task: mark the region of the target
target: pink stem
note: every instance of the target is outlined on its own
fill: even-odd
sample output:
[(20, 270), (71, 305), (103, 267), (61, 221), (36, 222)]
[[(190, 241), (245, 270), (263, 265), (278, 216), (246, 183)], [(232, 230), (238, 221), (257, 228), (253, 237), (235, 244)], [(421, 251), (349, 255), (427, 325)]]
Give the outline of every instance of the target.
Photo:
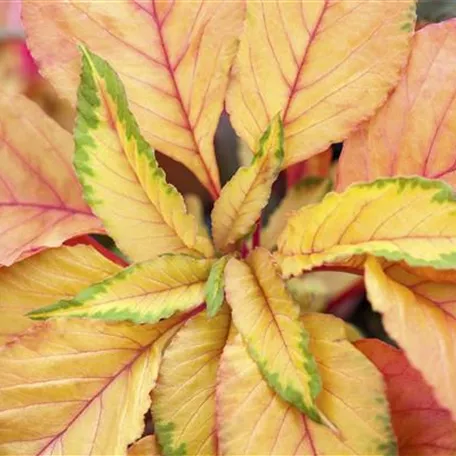
[(252, 243), (253, 250), (261, 245), (261, 216), (257, 221), (255, 230), (253, 234), (253, 239)]

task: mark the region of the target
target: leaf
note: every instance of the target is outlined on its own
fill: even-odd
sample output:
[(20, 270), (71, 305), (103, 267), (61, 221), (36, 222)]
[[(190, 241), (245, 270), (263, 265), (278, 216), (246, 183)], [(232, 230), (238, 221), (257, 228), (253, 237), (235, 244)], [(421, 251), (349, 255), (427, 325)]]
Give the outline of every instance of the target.
[(27, 314), (34, 319), (45, 319), (51, 317), (78, 317), (117, 321), (127, 320), (136, 323), (154, 323), (177, 312), (188, 311), (202, 304), (205, 298), (205, 283), (209, 275), (212, 260), (199, 259), (184, 255), (165, 255), (143, 263), (135, 264), (113, 276), (84, 290), (72, 299), (58, 302), (47, 307), (35, 310)]
[(456, 264), (456, 250), (454, 246), (456, 241), (456, 207), (454, 195), (450, 187), (443, 183), (416, 177), (412, 178), (380, 179), (372, 183), (354, 185), (341, 194), (329, 193), (320, 204), (304, 207), (288, 220), (287, 224), (278, 241), (278, 257), (284, 276), (298, 275), (304, 270), (331, 263), (341, 263), (365, 254), (369, 254), (394, 261), (405, 261), (412, 266), (430, 266), (437, 269), (447, 269), (454, 268)]
[(230, 258), (229, 256), (224, 256), (216, 261), (212, 266), (206, 285), (206, 299), (207, 313), (209, 317), (214, 317), (220, 309), (225, 299), (224, 282), (224, 271), (227, 263)]
[(215, 246), (222, 251), (230, 251), (234, 249), (236, 242), (248, 235), (251, 231), (254, 224), (260, 216), (270, 197), (272, 185), (278, 176), (283, 158), (283, 132), (281, 120), (277, 115), (264, 133), (260, 140), (256, 153), (249, 167), (241, 167), (227, 184), (223, 187), (221, 195), (214, 205), (212, 213), (213, 235)]
[(370, 181), (380, 177), (400, 175), (421, 175), (429, 178), (445, 180), (454, 187), (456, 186), (456, 165), (454, 153), (456, 146), (456, 136), (454, 132), (456, 121), (456, 87), (443, 82), (456, 79), (456, 63), (453, 57), (456, 52), (456, 19), (439, 24), (426, 26), (415, 35), (410, 60), (398, 86), (387, 102), (370, 121), (346, 140), (341, 157), (338, 174), (338, 189), (342, 190), (353, 182), (360, 181)]
[(434, 387), (434, 392), (439, 402), (451, 411), (454, 419), (456, 415), (456, 391), (454, 387), (456, 380), (456, 274), (454, 271), (442, 274), (441, 280), (433, 276), (427, 276), (426, 271), (415, 270), (394, 264), (386, 266), (385, 273), (376, 258), (370, 257), (366, 262), (365, 278), (368, 297), (375, 311), (382, 312), (384, 325), (387, 331), (400, 345), (404, 349), (411, 364), (421, 372), (428, 383)]
[(289, 188), (297, 184), (305, 178), (317, 177), (326, 178), (329, 176), (331, 170), (332, 156), (333, 155), (331, 146), (328, 149), (306, 160), (297, 163), (287, 168), (286, 173), (286, 177), (287, 187)]
[(415, 2), (411, 0), (396, 0), (385, 2), (365, 0), (326, 0), (283, 2), (261, 1), (247, 1), (247, 17), (227, 96), (227, 108), (236, 131), (252, 148), (276, 112), (282, 112), (285, 135), (285, 149), (284, 168), (325, 150), (332, 143), (341, 141), (362, 121), (373, 114), (399, 80), (401, 70), (406, 65), (415, 19)]
[(217, 371), (220, 357), (227, 338), (230, 322), (229, 308), (225, 305), (215, 317), (209, 320), (204, 312), (188, 320), (165, 351), (156, 387), (152, 395), (152, 412), (158, 439), (165, 455), (202, 455), (206, 456), (218, 454), (215, 430), (215, 392)]
[(0, 172), (0, 265), (9, 265), (44, 248), (60, 246), (68, 238), (87, 233), (102, 232), (102, 225), (83, 201), (78, 182), (71, 166), (71, 159), (73, 151), (71, 135), (59, 127), (55, 122), (43, 115), (42, 111), (33, 103), (20, 95), (3, 95), (0, 91), (0, 163), (7, 164)]
[(324, 179), (317, 177), (306, 177), (288, 190), (283, 200), (271, 216), (267, 225), (262, 232), (261, 237), (262, 246), (272, 250), (276, 245), (278, 237), (285, 227), (288, 215), (306, 205), (313, 204), (319, 202), (327, 192), (331, 190), (332, 184), (328, 179)]
[(154, 386), (158, 371), (162, 350), (188, 315), (152, 325), (137, 326), (125, 323), (109, 323), (86, 320), (52, 320), (38, 324), (30, 331), (0, 351), (0, 454), (68, 454), (72, 455), (99, 454), (125, 454), (128, 444), (140, 437), (144, 426), (143, 416), (150, 405), (149, 392)]
[(127, 98), (120, 80), (107, 63), (83, 48), (83, 70), (78, 97), (78, 116), (75, 135), (76, 148), (75, 165), (79, 178), (83, 185), (85, 197), (95, 212), (104, 220), (106, 228), (122, 250), (135, 261), (144, 261), (163, 253), (201, 253), (210, 256), (214, 253), (209, 239), (201, 233), (194, 217), (187, 213), (183, 198), (175, 188), (166, 182), (165, 175), (158, 165), (153, 152), (141, 135), (134, 119), (128, 108)]
[(394, 431), (397, 437), (400, 456), (447, 456), (451, 454), (456, 454), (456, 423), (452, 421), (450, 413), (439, 405), (433, 396), (431, 388), (427, 385), (419, 372), (411, 366), (403, 352), (377, 340), (360, 340), (355, 343), (356, 348), (366, 355), (369, 359), (383, 374), (387, 387), (387, 395), (390, 406)]
[(187, 209), (188, 213), (192, 215), (196, 220), (199, 226), (200, 232), (202, 235), (207, 236), (209, 235), (208, 226), (206, 222), (204, 205), (202, 199), (196, 194), (184, 194), (184, 199)]
[(129, 447), (128, 452), (128, 456), (160, 456), (160, 452), (156, 441), (156, 437), (153, 435), (149, 435), (139, 440)]
[(249, 351), (269, 385), (284, 399), (316, 421), (320, 421), (321, 417), (315, 405), (315, 400), (321, 388), (320, 378), (313, 357), (308, 348), (308, 335), (299, 320), (299, 307), (293, 303), (272, 261), (271, 255), (265, 249), (259, 248), (252, 252), (246, 263), (233, 258), (229, 260), (225, 270), (225, 287), (226, 299), (232, 310), (233, 323), (245, 342)]
[(61, 95), (75, 103), (79, 74), (80, 61), (76, 45), (82, 42), (95, 53), (110, 62), (125, 83), (132, 110), (147, 140), (153, 147), (181, 163), (194, 172), (215, 198), (219, 191), (219, 180), (213, 145), (214, 135), (223, 106), (230, 67), (237, 49), (237, 39), (242, 25), (244, 10), (242, 2), (206, 2), (199, 0), (194, 2), (132, 1), (121, 0), (110, 4), (97, 0), (90, 0), (86, 2), (72, 1), (60, 4), (25, 0), (23, 4), (23, 19), (27, 35), (27, 42), (45, 77), (51, 81)]
[(250, 358), (239, 336), (235, 337), (224, 349), (218, 374), (217, 397), (217, 427), (221, 455), (323, 455), (327, 456), (342, 455), (396, 455), (395, 440), (391, 428), (387, 402), (384, 395), (384, 387), (381, 375), (369, 361), (346, 340), (344, 322), (328, 315), (308, 314), (302, 320), (310, 336), (311, 350), (315, 355), (323, 383), (323, 388), (317, 400), (319, 407), (338, 429), (338, 434), (328, 428), (312, 421), (284, 401), (268, 387), (257, 366)]
[(74, 247), (68, 247), (64, 246), (57, 249), (49, 249), (15, 264), (8, 268), (0, 268), (0, 313), (2, 317), (0, 321), (0, 345), (2, 345), (15, 335), (28, 329), (34, 322), (24, 316), (28, 312), (62, 299), (69, 299), (88, 286), (118, 272), (121, 268), (107, 259), (90, 246), (79, 245)]

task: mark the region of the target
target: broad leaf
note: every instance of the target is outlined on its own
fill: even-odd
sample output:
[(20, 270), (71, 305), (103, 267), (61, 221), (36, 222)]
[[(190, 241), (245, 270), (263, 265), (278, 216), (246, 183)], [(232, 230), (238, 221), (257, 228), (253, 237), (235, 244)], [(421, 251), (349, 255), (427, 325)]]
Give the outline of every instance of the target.
[(143, 138), (133, 117), (128, 108), (127, 98), (120, 80), (107, 63), (87, 50), (83, 50), (83, 70), (78, 97), (78, 116), (75, 135), (76, 146), (75, 165), (79, 178), (83, 185), (85, 198), (104, 222), (107, 229), (120, 248), (135, 261), (144, 261), (163, 253), (202, 253), (210, 256), (213, 252), (209, 239), (201, 233), (194, 217), (187, 213), (183, 198), (175, 188), (166, 182), (164, 173), (158, 165), (152, 150)]
[(379, 177), (401, 175), (421, 175), (429, 178), (442, 179), (456, 187), (456, 164), (454, 153), (456, 146), (456, 136), (454, 132), (456, 121), (456, 86), (444, 82), (456, 79), (456, 20), (440, 24), (430, 25), (419, 31), (414, 38), (411, 57), (400, 83), (388, 101), (373, 118), (345, 141), (338, 174), (338, 189), (342, 190), (353, 182), (374, 180)]
[(394, 455), (396, 448), (381, 376), (371, 363), (346, 340), (344, 323), (334, 317), (316, 314), (310, 314), (302, 318), (303, 322), (310, 335), (311, 352), (315, 354), (323, 382), (323, 389), (318, 398), (318, 406), (334, 424), (338, 431), (334, 432), (327, 427), (310, 420), (272, 391), (262, 377), (257, 366), (251, 359), (239, 335), (226, 346), (222, 356), (218, 377), (217, 396), (217, 427), (221, 455), (311, 455), (315, 456), (354, 455)]
[(0, 454), (67, 454), (75, 455), (98, 454), (125, 454), (127, 445), (141, 436), (144, 425), (143, 417), (150, 404), (149, 392), (154, 387), (163, 348), (178, 329), (187, 316), (153, 325), (136, 326), (125, 323), (110, 323), (81, 320), (54, 320), (35, 325), (33, 329), (3, 348), (0, 353)]
[(285, 132), (285, 152), (284, 167), (294, 164), (326, 149), (330, 144), (344, 139), (362, 120), (371, 115), (385, 100), (389, 92), (396, 84), (409, 52), (409, 44), (415, 21), (415, 0), (395, 0), (384, 2), (372, 0), (324, 0), (284, 2), (264, 0), (248, 0), (247, 18), (233, 72), (233, 79), (228, 90), (227, 107), (233, 125), (240, 136), (253, 148), (262, 132), (276, 113), (281, 111)]
[(155, 435), (149, 435), (139, 440), (129, 447), (128, 452), (128, 456), (160, 456), (160, 452), (158, 446)]
[(271, 216), (267, 225), (262, 232), (261, 237), (261, 245), (267, 248), (271, 249), (275, 247), (277, 242), (278, 237), (285, 227), (288, 216), (293, 212), (306, 205), (313, 204), (319, 202), (327, 192), (331, 190), (332, 184), (329, 180), (317, 177), (306, 177), (288, 190), (286, 195), (280, 204)]
[(387, 331), (403, 348), (413, 366), (420, 370), (427, 382), (434, 387), (435, 395), (441, 404), (451, 410), (454, 419), (456, 416), (456, 354), (456, 273), (452, 271), (438, 274), (434, 271), (416, 270), (393, 264), (385, 267), (385, 271), (374, 257), (367, 259), (365, 277), (368, 297), (374, 309), (383, 314), (383, 322)]
[(230, 259), (225, 269), (225, 283), (226, 299), (232, 310), (233, 323), (242, 336), (252, 357), (256, 362), (269, 385), (284, 399), (316, 421), (320, 421), (321, 417), (315, 405), (315, 399), (321, 388), (320, 378), (315, 365), (315, 361), (308, 348), (308, 334), (299, 320), (299, 308), (287, 293), (285, 286), (276, 269), (271, 256), (265, 249), (260, 248), (255, 250), (248, 258), (247, 263), (236, 259)]
[(320, 204), (304, 207), (288, 220), (287, 224), (278, 241), (279, 259), (285, 276), (298, 275), (304, 270), (330, 263), (341, 263), (366, 253), (395, 261), (403, 260), (413, 266), (431, 266), (438, 269), (450, 269), (456, 266), (456, 210), (455, 198), (450, 187), (443, 183), (419, 178), (399, 178), (395, 179), (380, 179), (372, 183), (352, 186), (341, 194), (329, 193)]
[(33, 321), (23, 316), (28, 312), (62, 299), (69, 299), (85, 288), (118, 272), (120, 268), (91, 247), (83, 245), (72, 247), (61, 247), (57, 249), (49, 249), (15, 264), (8, 268), (0, 268), (0, 346), (17, 334), (22, 332), (32, 325)]
[(49, 79), (61, 94), (75, 103), (80, 71), (80, 61), (76, 45), (81, 42), (112, 64), (125, 83), (132, 109), (147, 140), (153, 147), (187, 166), (195, 174), (214, 196), (219, 192), (219, 180), (213, 145), (213, 139), (223, 105), (230, 67), (237, 49), (237, 40), (244, 14), (243, 2), (167, 1), (152, 0), (148, 2), (120, 0), (109, 4), (101, 0), (71, 1), (64, 3), (37, 2), (33, 0), (23, 0), (23, 19), (27, 33), (28, 45), (40, 65), (42, 74)]
[(224, 273), (225, 267), (230, 257), (228, 256), (224, 256), (216, 261), (212, 266), (206, 285), (206, 303), (208, 316), (211, 317), (215, 316), (221, 307), (225, 299), (224, 284)]
[(386, 383), (388, 400), (391, 410), (393, 428), (398, 441), (399, 456), (448, 456), (456, 453), (456, 424), (451, 418), (451, 414), (439, 405), (435, 399), (431, 388), (427, 385), (419, 372), (412, 367), (403, 353), (395, 348), (376, 340), (359, 340), (355, 345), (357, 349), (364, 353), (383, 375)]
[(227, 184), (223, 187), (220, 197), (215, 203), (212, 213), (213, 235), (215, 245), (219, 250), (226, 251), (233, 250), (237, 241), (248, 235), (251, 231), (254, 224), (260, 216), (270, 197), (272, 185), (278, 176), (283, 158), (283, 130), (280, 118), (276, 116), (261, 137), (257, 150), (249, 167), (241, 167)]
[(71, 135), (46, 116), (34, 103), (19, 95), (13, 97), (0, 93), (0, 161), (3, 165), (0, 174), (0, 265), (8, 265), (43, 248), (60, 246), (66, 239), (82, 234), (102, 231), (101, 223), (92, 213), (82, 198), (80, 187), (71, 166), (73, 147)]
[(179, 311), (187, 311), (197, 307), (205, 301), (205, 283), (209, 275), (212, 260), (194, 258), (186, 255), (163, 255), (147, 262), (135, 264), (113, 276), (84, 290), (72, 299), (58, 302), (47, 307), (32, 311), (29, 315), (34, 319), (45, 319), (51, 317), (79, 317), (118, 321), (126, 320), (138, 323), (154, 323)]
[(216, 377), (220, 357), (227, 338), (230, 324), (229, 308), (225, 305), (216, 316), (209, 320), (204, 312), (187, 321), (165, 351), (156, 387), (152, 395), (152, 413), (154, 420), (156, 433), (164, 455), (173, 455), (206, 456), (218, 454), (215, 430), (215, 412), (216, 406), (215, 397)]

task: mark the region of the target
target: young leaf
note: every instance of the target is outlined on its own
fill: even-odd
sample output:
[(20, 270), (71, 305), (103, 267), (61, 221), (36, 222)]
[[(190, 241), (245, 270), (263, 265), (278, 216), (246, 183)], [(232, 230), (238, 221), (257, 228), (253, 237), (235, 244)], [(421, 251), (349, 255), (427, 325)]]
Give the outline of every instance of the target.
[(383, 314), (383, 322), (387, 331), (403, 348), (413, 366), (420, 370), (427, 382), (434, 387), (434, 392), (440, 403), (451, 411), (454, 419), (456, 418), (456, 356), (456, 275), (453, 271), (441, 274), (440, 281), (435, 273), (429, 277), (426, 270), (415, 270), (394, 264), (386, 267), (385, 272), (375, 258), (369, 257), (366, 263), (365, 281), (369, 299), (374, 309)]
[(327, 192), (331, 190), (332, 184), (329, 180), (316, 177), (306, 177), (290, 189), (280, 204), (271, 216), (267, 225), (262, 232), (261, 239), (262, 246), (271, 249), (275, 247), (277, 242), (278, 237), (286, 225), (287, 217), (292, 212), (297, 210), (306, 205), (313, 204), (319, 202)]
[(75, 134), (76, 148), (75, 165), (79, 178), (83, 185), (85, 198), (104, 222), (107, 229), (120, 248), (135, 261), (144, 261), (163, 253), (200, 253), (210, 256), (214, 253), (209, 238), (201, 233), (194, 217), (187, 213), (183, 198), (175, 188), (166, 182), (164, 173), (158, 165), (152, 150), (141, 135), (135, 120), (129, 110), (126, 95), (121, 82), (109, 64), (83, 48), (83, 67), (78, 97), (78, 116)]
[(144, 437), (136, 442), (128, 448), (127, 456), (160, 456), (160, 452), (156, 440), (155, 435), (149, 435)]
[(211, 260), (194, 258), (186, 255), (163, 255), (147, 262), (135, 264), (113, 276), (84, 290), (74, 298), (66, 301), (60, 301), (47, 307), (35, 310), (28, 314), (32, 319), (45, 319), (51, 317), (78, 317), (117, 321), (127, 320), (137, 323), (154, 323), (177, 312), (191, 310), (205, 301), (205, 285), (212, 264)]
[(172, 455), (206, 456), (217, 455), (217, 444), (215, 432), (215, 398), (216, 376), (220, 357), (227, 338), (230, 324), (229, 308), (225, 305), (214, 318), (208, 320), (204, 312), (186, 322), (164, 353), (156, 388), (152, 394), (152, 411), (157, 436), (165, 456)]
[(329, 176), (331, 169), (332, 157), (333, 155), (331, 146), (324, 151), (312, 156), (310, 158), (297, 163), (287, 168), (286, 173), (286, 182), (288, 188), (297, 184), (305, 178), (316, 177), (325, 178)]
[(57, 247), (69, 238), (86, 233), (103, 232), (101, 222), (94, 216), (82, 198), (80, 187), (71, 165), (73, 149), (71, 135), (50, 119), (46, 117), (34, 103), (19, 95), (3, 95), (0, 91), (0, 161), (3, 165), (0, 174), (0, 264), (8, 266), (18, 260), (47, 247)]
[(418, 175), (444, 180), (456, 187), (456, 166), (454, 154), (456, 147), (456, 137), (454, 133), (456, 122), (456, 86), (443, 82), (455, 80), (456, 76), (456, 19), (439, 24), (429, 25), (418, 32), (414, 38), (411, 57), (400, 83), (388, 101), (371, 120), (345, 141), (338, 172), (338, 189), (342, 190), (353, 182), (374, 180), (379, 177), (399, 175)]
[(223, 106), (229, 72), (237, 47), (237, 38), (240, 32), (244, 15), (243, 2), (183, 1), (134, 1), (120, 0), (109, 4), (94, 0), (82, 2), (52, 3), (23, 0), (23, 17), (28, 45), (41, 68), (42, 74), (52, 82), (60, 94), (75, 103), (77, 86), (79, 79), (79, 57), (76, 45), (81, 42), (112, 64), (125, 83), (132, 110), (147, 140), (153, 147), (188, 167), (215, 197), (219, 191), (219, 180), (213, 145), (214, 135)]
[(229, 251), (234, 249), (236, 242), (249, 234), (254, 224), (260, 216), (270, 197), (272, 185), (278, 176), (283, 158), (283, 132), (282, 123), (279, 116), (276, 116), (261, 137), (257, 151), (249, 167), (241, 167), (227, 184), (223, 188), (220, 197), (215, 203), (212, 213), (213, 235), (215, 246), (222, 251)]
[(228, 256), (224, 256), (216, 261), (212, 266), (206, 285), (206, 303), (208, 316), (212, 317), (216, 315), (223, 303), (225, 298), (224, 283), (224, 272), (226, 264), (230, 257)]
[(283, 168), (296, 163), (324, 150), (332, 143), (344, 139), (362, 120), (371, 115), (385, 100), (389, 92), (396, 84), (409, 53), (409, 43), (414, 29), (415, 17), (415, 0), (396, 0), (384, 2), (365, 0), (323, 0), (284, 2), (264, 0), (250, 0), (247, 4), (247, 17), (227, 96), (227, 106), (232, 123), (239, 135), (253, 148), (261, 133), (276, 113), (282, 111), (285, 134), (285, 155)]
[(231, 258), (225, 269), (225, 283), (226, 299), (232, 310), (233, 323), (242, 336), (252, 357), (255, 361), (269, 385), (284, 399), (316, 421), (320, 421), (320, 415), (315, 405), (315, 399), (321, 388), (320, 378), (313, 357), (308, 348), (308, 335), (299, 319), (299, 309), (288, 294), (269, 253), (264, 248), (254, 250), (246, 262)]
[(239, 335), (224, 348), (218, 375), (217, 396), (217, 427), (221, 455), (320, 455), (324, 456), (345, 455), (380, 455), (388, 456), (396, 454), (396, 446), (391, 427), (387, 402), (385, 397), (383, 381), (380, 374), (371, 363), (346, 340), (344, 322), (328, 315), (308, 314), (302, 320), (310, 335), (311, 352), (315, 354), (323, 382), (323, 389), (318, 398), (319, 407), (335, 425), (339, 432), (334, 432), (328, 428), (312, 421), (284, 401), (268, 387), (257, 366), (249, 356)]
[(387, 395), (391, 410), (393, 428), (398, 441), (399, 456), (447, 456), (451, 454), (456, 454), (456, 424), (451, 418), (451, 414), (436, 402), (432, 390), (426, 383), (419, 372), (411, 366), (403, 352), (391, 346), (376, 340), (360, 340), (355, 343), (356, 348), (366, 355), (369, 359), (383, 374), (387, 388)]
[(298, 275), (304, 270), (330, 263), (338, 263), (366, 253), (395, 261), (405, 260), (411, 266), (431, 266), (438, 269), (450, 269), (456, 266), (456, 210), (455, 198), (450, 187), (438, 181), (432, 181), (416, 177), (412, 178), (380, 179), (372, 183), (352, 186), (341, 194), (329, 193), (320, 204), (304, 207), (288, 220), (287, 224), (278, 241), (278, 258), (285, 276)]
[(155, 384), (163, 348), (188, 316), (181, 316), (155, 325), (136, 326), (125, 323), (110, 323), (82, 320), (52, 320), (39, 324), (20, 338), (0, 350), (0, 454), (69, 454), (73, 455), (98, 454), (125, 454), (127, 445), (141, 436), (144, 425), (143, 417), (150, 404), (149, 392)]
[(121, 268), (107, 259), (93, 248), (84, 244), (72, 247), (63, 246), (57, 249), (49, 249), (15, 264), (8, 268), (0, 268), (0, 313), (2, 317), (0, 321), (0, 346), (16, 334), (23, 332), (32, 325), (33, 321), (25, 317), (26, 313), (61, 299), (70, 299), (85, 288), (98, 281), (117, 273)]

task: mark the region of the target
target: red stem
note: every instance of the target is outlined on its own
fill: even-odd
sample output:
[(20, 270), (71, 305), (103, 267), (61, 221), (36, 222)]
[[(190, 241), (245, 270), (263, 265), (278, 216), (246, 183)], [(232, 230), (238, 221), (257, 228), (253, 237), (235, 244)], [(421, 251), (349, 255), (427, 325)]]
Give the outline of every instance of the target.
[(249, 253), (249, 249), (246, 242), (243, 242), (241, 246), (241, 256), (242, 258), (246, 258)]
[(255, 230), (253, 234), (253, 239), (252, 244), (253, 250), (261, 245), (261, 219), (260, 217), (256, 223), (256, 227)]
[(342, 315), (346, 313), (347, 309), (340, 309), (349, 300), (356, 297), (362, 295), (365, 291), (365, 287), (364, 282), (361, 278), (360, 280), (337, 296), (331, 301), (329, 303), (326, 309), (326, 313), (337, 314), (340, 318), (348, 317), (348, 315)]

